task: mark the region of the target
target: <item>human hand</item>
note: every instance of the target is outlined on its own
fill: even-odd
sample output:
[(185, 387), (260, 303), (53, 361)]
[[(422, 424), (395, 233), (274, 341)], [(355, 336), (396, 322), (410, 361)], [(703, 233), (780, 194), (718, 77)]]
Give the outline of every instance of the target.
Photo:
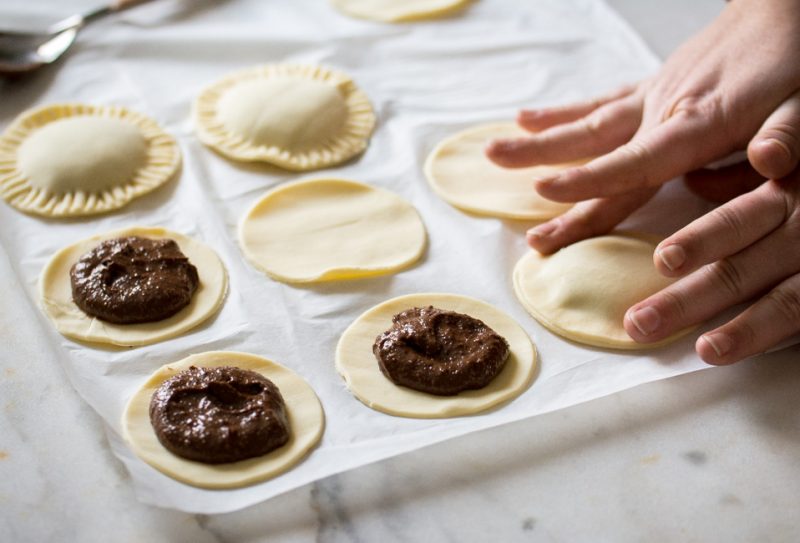
[[(528, 231), (528, 244), (543, 253), (550, 253), (578, 240), (608, 232), (651, 197), (662, 183), (747, 147), (749, 161), (764, 178), (780, 178), (792, 172), (800, 159), (800, 31), (800, 0), (736, 0), (708, 27), (673, 54), (657, 76), (603, 98), (581, 104), (519, 113), (519, 124), (535, 133), (528, 138), (493, 141), (487, 148), (488, 157), (503, 166), (520, 167), (568, 161), (588, 156), (599, 156), (584, 165), (563, 171), (558, 177), (536, 181), (536, 189), (547, 198), (563, 202), (580, 202), (565, 214)], [(712, 174), (695, 174), (696, 187), (718, 188), (717, 200), (729, 199), (734, 193), (757, 185), (761, 179), (741, 164)], [(729, 179), (735, 172), (747, 183), (713, 183), (708, 176)]]

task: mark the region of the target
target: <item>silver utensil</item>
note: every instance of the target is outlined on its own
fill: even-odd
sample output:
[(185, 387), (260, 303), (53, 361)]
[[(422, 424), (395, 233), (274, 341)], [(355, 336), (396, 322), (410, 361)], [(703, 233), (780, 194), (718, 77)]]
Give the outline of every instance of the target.
[(117, 12), (150, 0), (115, 0), (112, 4), (94, 10), (84, 14), (73, 15), (53, 24), (43, 32), (21, 32), (0, 30), (0, 74), (20, 74), (34, 70), (46, 64), (53, 63), (69, 48), (74, 41), (80, 28), (89, 22), (106, 15)]

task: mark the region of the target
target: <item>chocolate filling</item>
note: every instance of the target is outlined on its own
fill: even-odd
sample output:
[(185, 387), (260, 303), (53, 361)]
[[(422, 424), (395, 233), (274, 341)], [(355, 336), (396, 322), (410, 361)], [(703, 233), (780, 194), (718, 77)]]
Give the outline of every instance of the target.
[(234, 462), (264, 455), (286, 444), (290, 436), (289, 424), (284, 401), (276, 385), (259, 373), (230, 366), (200, 368), (192, 366), (163, 382), (153, 395), (150, 404), (150, 420), (157, 437), (163, 446), (175, 454), (187, 459), (210, 464)]
[(465, 390), (484, 388), (502, 371), (509, 354), (509, 347), (506, 340), (481, 321), (468, 315), (442, 310), (429, 306), (425, 308), (412, 308), (395, 315), (392, 320), (392, 327), (377, 337), (373, 349), (381, 370), (393, 383), (437, 395), (454, 395)]
[(73, 300), (79, 308), (89, 315), (116, 324), (129, 324), (159, 321), (174, 315), (189, 304), (199, 282), (197, 270), (180, 250), (177, 243), (170, 239), (151, 239), (133, 236), (106, 240), (84, 255), (71, 267), (70, 274)]

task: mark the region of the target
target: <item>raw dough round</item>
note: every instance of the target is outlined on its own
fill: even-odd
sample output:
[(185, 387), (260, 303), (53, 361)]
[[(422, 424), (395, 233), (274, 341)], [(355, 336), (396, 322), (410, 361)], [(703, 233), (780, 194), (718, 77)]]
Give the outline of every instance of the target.
[[(534, 347), (526, 332), (509, 316), (498, 309), (480, 300), (453, 294), (426, 293), (401, 296), (379, 304), (358, 317), (341, 336), (336, 351), (336, 367), (353, 395), (370, 408), (392, 415), (417, 418), (437, 418), (463, 416), (483, 411), (515, 398), (530, 385), (536, 372), (537, 355)], [(393, 316), (407, 308), (429, 306), (469, 315), (482, 321), (507, 340), (510, 348), (509, 358), (500, 374), (484, 389), (464, 391), (454, 396), (438, 396), (395, 385), (380, 370), (372, 349), (376, 337), (391, 327)]]
[(338, 9), (343, 12), (356, 17), (382, 22), (404, 22), (436, 18), (446, 16), (465, 8), (472, 0), (331, 0), (332, 4)]
[[(264, 358), (247, 353), (215, 351), (196, 354), (177, 362), (160, 367), (137, 391), (130, 400), (123, 415), (122, 424), (124, 438), (139, 458), (161, 472), (179, 481), (194, 486), (212, 489), (224, 489), (241, 487), (272, 478), (287, 470), (300, 461), (320, 441), (324, 428), (324, 412), (317, 396), (305, 380), (290, 369)], [(170, 452), (160, 443), (150, 423), (149, 408), (152, 395), (164, 381), (191, 366), (202, 367), (233, 366), (260, 373), (277, 385), (285, 402), (291, 430), (291, 437), (285, 445), (263, 456), (226, 464), (206, 464), (185, 459)]]
[(151, 191), (168, 181), (176, 173), (181, 161), (180, 152), (176, 142), (151, 119), (120, 107), (63, 104), (44, 107), (26, 112), (17, 117), (0, 138), (0, 194), (12, 205), (23, 211), (47, 216), (66, 217), (101, 213), (122, 207), (134, 198)]
[(359, 90), (347, 75), (320, 67), (284, 64), (270, 64), (234, 73), (206, 88), (194, 102), (193, 113), (196, 129), (200, 140), (233, 160), (267, 162), (290, 170), (312, 170), (343, 162), (362, 152), (366, 147), (375, 123), (375, 116), (367, 96)]
[(434, 191), (448, 203), (467, 212), (494, 217), (516, 219), (545, 220), (558, 216), (570, 208), (572, 204), (562, 204), (540, 197), (533, 187), (534, 180), (554, 173), (574, 164), (511, 169), (501, 167), (493, 163), (485, 156), (484, 149), (488, 141), (495, 138), (515, 138), (531, 135), (513, 123), (478, 125), (458, 133), (442, 141), (428, 156), (425, 166), (425, 174)]
[[(223, 264), (213, 249), (184, 235), (156, 227), (131, 227), (84, 239), (57, 252), (43, 269), (40, 278), (39, 287), (42, 307), (60, 333), (75, 340), (130, 347), (151, 344), (177, 336), (195, 327), (213, 315), (222, 305), (227, 289), (227, 273)], [(171, 317), (160, 321), (137, 324), (114, 324), (91, 317), (78, 308), (72, 300), (70, 269), (79, 258), (103, 240), (126, 236), (136, 236), (159, 239), (168, 238), (175, 240), (189, 260), (198, 269), (199, 285), (189, 305)]]
[(351, 180), (320, 178), (289, 183), (269, 192), (250, 209), (241, 222), (239, 230), (240, 243), (245, 256), (254, 266), (280, 281), (302, 283), (351, 279), (392, 273), (410, 265), (420, 258), (426, 246), (426, 232), (419, 215), (412, 205), (393, 193)]
[(551, 256), (543, 256), (535, 251), (529, 251), (516, 265), (513, 274), (514, 290), (521, 303), (536, 320), (553, 332), (569, 340), (597, 347), (620, 349), (648, 349), (660, 347), (675, 340), (691, 330), (684, 330), (657, 343), (641, 344), (630, 338), (623, 327), (623, 318), (628, 308), (669, 285), (673, 280), (660, 275), (653, 265), (652, 256), (660, 238), (651, 235), (634, 233), (617, 233), (612, 235), (587, 239), (564, 248)]

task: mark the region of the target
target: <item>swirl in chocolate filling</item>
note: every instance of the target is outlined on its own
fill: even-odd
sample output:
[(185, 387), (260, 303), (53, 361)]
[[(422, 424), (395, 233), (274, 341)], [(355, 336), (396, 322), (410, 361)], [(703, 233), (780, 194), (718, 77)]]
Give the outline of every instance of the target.
[(153, 239), (132, 236), (106, 240), (81, 257), (71, 268), (70, 273), (73, 300), (79, 308), (89, 315), (116, 324), (130, 324), (159, 321), (174, 315), (189, 304), (199, 282), (197, 269), (181, 251), (177, 243), (170, 239)]
[(230, 366), (203, 368), (193, 366), (163, 382), (153, 395), (150, 404), (150, 420), (157, 437), (165, 448), (177, 455), (190, 460), (212, 464), (234, 462), (264, 455), (286, 444), (290, 436), (289, 424), (284, 401), (277, 386), (259, 373)]
[(506, 340), (481, 321), (468, 315), (442, 310), (429, 306), (424, 308), (412, 308), (395, 315), (392, 320), (392, 327), (377, 337), (373, 349), (381, 370), (393, 383), (437, 395), (454, 395), (465, 390), (484, 388), (502, 371), (509, 354), (509, 346)]

